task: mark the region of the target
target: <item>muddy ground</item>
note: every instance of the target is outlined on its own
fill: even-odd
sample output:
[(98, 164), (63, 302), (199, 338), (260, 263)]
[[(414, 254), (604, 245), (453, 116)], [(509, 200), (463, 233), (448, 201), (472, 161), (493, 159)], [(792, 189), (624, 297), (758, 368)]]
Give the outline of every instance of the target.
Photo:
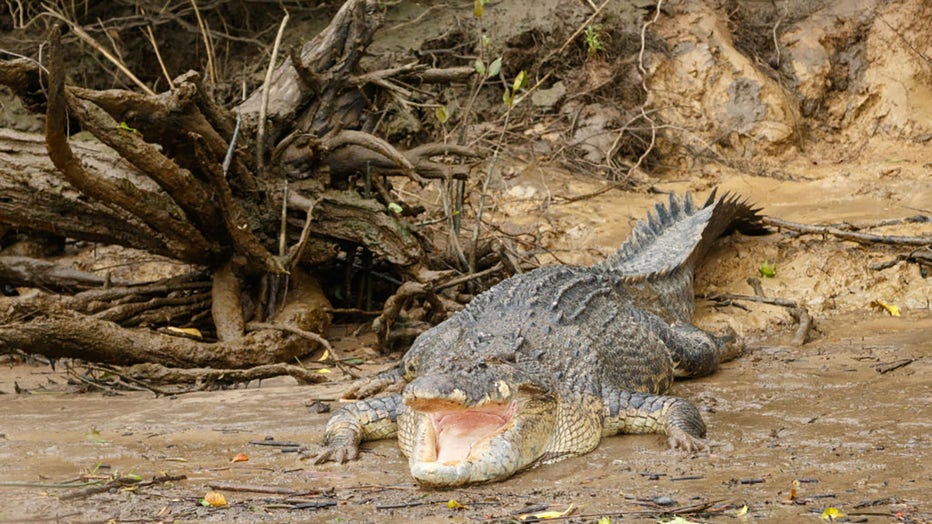
[[(762, 237), (731, 236), (719, 242), (698, 274), (696, 292), (752, 294), (747, 278), (759, 277), (768, 296), (797, 300), (815, 320), (808, 344), (790, 346), (796, 322), (785, 308), (751, 303), (724, 306), (700, 299), (696, 322), (711, 331), (731, 327), (747, 341), (747, 353), (710, 377), (678, 383), (673, 393), (693, 399), (704, 412), (713, 452), (691, 456), (670, 452), (660, 435), (610, 437), (589, 455), (528, 471), (502, 483), (445, 491), (422, 490), (413, 484), (395, 442), (367, 443), (360, 460), (346, 465), (314, 465), (276, 447), (253, 444), (269, 437), (316, 451), (328, 416), (306, 406), (317, 398), (335, 407), (348, 384), (336, 369), (327, 385), (299, 386), (290, 379), (276, 379), (238, 389), (156, 398), (150, 393), (83, 393), (64, 372), (16, 360), (4, 361), (0, 377), (0, 522), (210, 521), (417, 522), (509, 521), (523, 512), (574, 507), (566, 520), (591, 523), (603, 515), (622, 522), (656, 522), (658, 515), (675, 513), (710, 522), (817, 522), (828, 507), (838, 508), (852, 522), (931, 522), (932, 513), (932, 283), (915, 264), (900, 263), (883, 270), (870, 267), (911, 252), (905, 247), (856, 244), (822, 236), (796, 236), (778, 232)], [(492, 183), (488, 220), (503, 237), (547, 250), (537, 254), (543, 263), (587, 264), (600, 260), (616, 248), (661, 193), (692, 191), (703, 197), (714, 187), (746, 196), (768, 215), (798, 222), (867, 225), (932, 212), (932, 147), (926, 130), (932, 101), (924, 76), (905, 76), (906, 59), (892, 53), (861, 93), (819, 92), (818, 64), (799, 63), (799, 94), (820, 99), (828, 118), (799, 144), (792, 132), (778, 138), (773, 126), (784, 104), (773, 81), (761, 78), (764, 112), (753, 106), (744, 132), (721, 140), (726, 157), (690, 159), (678, 167), (669, 155), (634, 177), (635, 190), (613, 190), (575, 201), (609, 184), (598, 170), (568, 170), (536, 122), (523, 122), (520, 134), (537, 138), (539, 147), (504, 152)], [(374, 355), (372, 333), (352, 334), (359, 326), (336, 325), (328, 335), (346, 355), (366, 359), (365, 373), (375, 373), (398, 357)], [(682, 17), (662, 17), (657, 29), (673, 42), (709, 36), (721, 28), (700, 26)], [(186, 479), (92, 494), (82, 491), (90, 481), (135, 474), (145, 481), (168, 474)], [(437, 193), (398, 183), (397, 192), (432, 209), (440, 206)], [(928, 222), (865, 229), (884, 235), (930, 235)], [(404, 21), (425, 12), (413, 8), (385, 25), (397, 38), (416, 34)], [(783, 50), (804, 58), (816, 43), (794, 36)], [(830, 12), (810, 19), (809, 35), (838, 25)], [(198, 503), (212, 489), (225, 494), (228, 508), (206, 508)], [(682, 82), (675, 69), (653, 71), (657, 88)], [(909, 22), (890, 8), (884, 23), (898, 28)], [(875, 8), (876, 2), (835, 2), (839, 9)], [(748, 75), (760, 65), (715, 64)], [(775, 264), (776, 276), (762, 279), (758, 269), (766, 262)], [(892, 317), (874, 301), (898, 305), (902, 316)], [(896, 36), (877, 42), (857, 33), (874, 47), (893, 46)], [(784, 116), (784, 132), (799, 115)], [(252, 492), (232, 489), (234, 484), (251, 486)], [(230, 462), (240, 452), (250, 460)], [(290, 509), (299, 498), (306, 508)]]
[[(499, 484), (446, 491), (424, 491), (413, 485), (397, 446), (391, 440), (367, 445), (361, 459), (345, 466), (313, 464), (275, 448), (250, 443), (270, 437), (316, 450), (328, 415), (315, 413), (305, 405), (318, 398), (334, 406), (347, 382), (301, 387), (286, 379), (249, 384), (249, 388), (160, 398), (147, 393), (76, 394), (63, 373), (23, 363), (5, 366), (0, 376), (0, 458), (1, 522), (35, 519), (67, 522), (153, 520), (381, 522), (507, 520), (529, 505), (574, 506), (573, 521), (593, 521), (602, 514), (626, 522), (655, 522), (654, 514), (711, 504), (698, 518), (714, 521), (815, 522), (826, 508), (835, 506), (856, 522), (925, 521), (931, 520), (932, 458), (932, 316), (928, 307), (932, 287), (914, 264), (873, 271), (868, 265), (895, 257), (898, 248), (864, 247), (823, 237), (793, 238), (778, 233), (762, 237), (731, 237), (720, 242), (699, 274), (697, 292), (751, 293), (745, 279), (755, 276), (762, 260), (776, 263), (777, 277), (762, 280), (769, 295), (795, 299), (808, 307), (816, 322), (811, 342), (799, 348), (788, 345), (796, 326), (783, 307), (750, 304), (722, 308), (701, 300), (696, 322), (712, 330), (730, 324), (748, 340), (748, 352), (708, 378), (678, 383), (674, 393), (694, 399), (704, 411), (714, 451), (694, 456), (671, 453), (660, 436), (621, 436), (607, 439), (592, 454), (532, 470)], [(911, 215), (932, 205), (932, 196), (923, 149), (901, 144), (879, 144), (857, 162), (819, 166), (807, 158), (781, 167), (795, 176), (786, 181), (721, 172), (719, 186), (748, 195), (770, 215), (806, 222), (868, 222)], [(569, 205), (552, 204), (557, 197), (590, 192), (604, 183), (526, 164), (526, 169), (497, 187), (498, 219), (509, 228), (536, 227), (551, 230), (553, 254), (567, 262), (595, 261), (615, 246), (656, 195), (615, 191)], [(185, 475), (186, 481), (70, 498), (82, 488), (60, 484), (116, 474), (136, 474), (147, 480), (160, 475)], [(354, 326), (336, 326), (331, 335), (347, 353), (371, 360), (366, 372), (375, 372), (392, 359), (372, 357), (371, 335), (349, 336)], [(197, 501), (222, 482), (292, 490), (292, 496), (223, 490), (230, 508), (201, 508)], [(702, 181), (672, 179), (656, 183), (657, 190), (704, 189)], [(903, 314), (898, 319), (869, 304), (875, 299), (899, 305)], [(282, 509), (285, 500), (305, 499), (314, 509)], [(921, 226), (883, 228), (885, 233), (918, 234)], [(239, 452), (249, 455), (249, 461), (230, 463)], [(537, 197), (546, 185), (549, 204)], [(897, 177), (884, 178), (889, 169), (899, 169)], [(465, 507), (449, 509), (451, 498)], [(16, 384), (30, 393), (15, 394)]]

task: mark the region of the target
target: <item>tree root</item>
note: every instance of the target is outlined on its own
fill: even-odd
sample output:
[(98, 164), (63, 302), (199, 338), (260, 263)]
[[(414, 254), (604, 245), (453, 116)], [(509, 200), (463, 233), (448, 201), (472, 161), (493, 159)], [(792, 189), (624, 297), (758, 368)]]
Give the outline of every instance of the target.
[(760, 303), (787, 308), (798, 323), (798, 327), (791, 342), (795, 346), (801, 346), (805, 344), (812, 327), (812, 319), (806, 308), (799, 305), (796, 301), (788, 299), (725, 293), (726, 294), (701, 295), (697, 295), (697, 298), (702, 298), (714, 301), (722, 305), (736, 305), (734, 301), (744, 301)]

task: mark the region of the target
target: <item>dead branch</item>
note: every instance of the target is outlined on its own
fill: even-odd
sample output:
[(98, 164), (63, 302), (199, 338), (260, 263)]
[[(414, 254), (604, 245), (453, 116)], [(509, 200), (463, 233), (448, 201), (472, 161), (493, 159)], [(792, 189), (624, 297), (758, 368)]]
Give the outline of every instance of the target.
[(915, 236), (878, 235), (841, 230), (834, 226), (820, 225), (810, 225), (793, 222), (772, 217), (764, 216), (760, 221), (765, 225), (789, 230), (802, 234), (817, 234), (834, 236), (843, 240), (848, 240), (863, 244), (882, 244), (908, 246), (932, 246), (932, 236)]
[[(803, 346), (807, 340), (812, 324), (812, 319), (806, 308), (799, 305), (796, 301), (788, 299), (765, 297), (762, 292), (757, 296), (723, 293), (724, 294), (697, 295), (697, 298), (702, 298), (725, 304), (737, 305), (733, 301), (744, 301), (760, 303), (788, 308), (792, 317), (798, 321), (798, 327), (791, 342), (795, 346)], [(754, 286), (756, 291), (759, 286), (758, 282), (758, 286)]]
[(240, 368), (291, 361), (310, 352), (308, 345), (302, 338), (285, 336), (277, 331), (264, 331), (248, 333), (240, 339), (227, 343), (205, 343), (146, 330), (126, 329), (113, 322), (101, 320), (56, 308), (53, 304), (44, 305), (39, 299), (25, 303), (11, 302), (10, 306), (5, 306), (0, 324), (0, 352), (18, 350), (31, 354), (39, 354), (51, 358), (73, 358), (97, 362), (124, 365), (156, 361), (178, 367)]
[[(199, 386), (191, 391), (210, 389), (222, 385), (241, 383), (287, 375), (292, 377), (302, 384), (312, 384), (326, 381), (326, 375), (293, 364), (280, 363), (261, 365), (246, 369), (187, 368), (189, 369), (170, 368), (157, 363), (144, 363), (125, 368), (118, 373), (122, 376), (147, 384), (195, 384)], [(186, 391), (178, 391), (171, 394), (181, 393)]]
[(46, 127), (46, 145), (52, 161), (68, 182), (90, 197), (105, 202), (111, 203), (138, 217), (161, 237), (170, 250), (177, 258), (201, 263), (206, 262), (210, 246), (202, 236), (186, 221), (178, 220), (169, 213), (170, 205), (157, 195), (145, 192), (131, 185), (118, 186), (86, 170), (72, 152), (65, 131), (67, 124), (64, 84), (64, 66), (60, 30), (57, 26), (53, 29), (50, 46), (48, 103)]
[[(0, 128), (0, 195), (0, 221), (24, 232), (37, 232), (107, 244), (113, 244), (140, 249), (162, 256), (173, 256), (172, 252), (160, 236), (136, 217), (119, 208), (86, 198), (70, 184), (62, 180), (61, 175), (50, 160), (42, 135), (31, 135)], [(139, 175), (133, 167), (102, 145), (84, 141), (71, 144), (71, 148), (79, 155), (86, 170), (92, 171), (113, 181), (117, 180), (115, 175), (121, 174), (133, 182)]]
[(365, 132), (344, 130), (333, 136), (325, 138), (322, 142), (322, 146), (328, 151), (333, 151), (347, 145), (356, 145), (372, 151), (388, 159), (407, 176), (413, 181), (423, 185), (426, 181), (417, 174), (413, 164), (393, 146), (384, 140)]
[(34, 287), (62, 292), (101, 287), (108, 283), (106, 279), (95, 274), (78, 270), (70, 266), (27, 257), (15, 256), (0, 256), (0, 281), (13, 286)]
[[(143, 140), (141, 133), (122, 129), (118, 122), (97, 106), (72, 96), (68, 96), (68, 106), (71, 114), (81, 122), (83, 128), (89, 131), (102, 142), (116, 150), (122, 158), (127, 160), (147, 175), (161, 187), (184, 212), (185, 217), (193, 222), (201, 233), (210, 239), (224, 238), (219, 211), (213, 203), (211, 196), (205, 187), (199, 182), (189, 170), (180, 166), (160, 152), (157, 147)], [(213, 242), (209, 247), (212, 254), (219, 252), (221, 248)]]

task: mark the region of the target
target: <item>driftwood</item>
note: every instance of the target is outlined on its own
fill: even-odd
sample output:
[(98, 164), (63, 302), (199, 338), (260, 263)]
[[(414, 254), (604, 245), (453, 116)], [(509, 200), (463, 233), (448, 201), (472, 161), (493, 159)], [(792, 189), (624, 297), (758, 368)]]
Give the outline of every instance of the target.
[[(326, 29), (276, 67), (269, 81), (232, 110), (221, 107), (193, 71), (175, 78), (169, 91), (92, 90), (68, 84), (60, 29), (52, 28), (45, 67), (25, 58), (0, 62), (0, 81), (24, 100), (26, 106), (47, 115), (44, 137), (0, 129), (0, 225), (3, 229), (130, 247), (194, 266), (195, 273), (160, 282), (112, 282), (108, 276), (82, 272), (48, 261), (0, 256), (0, 279), (7, 284), (45, 290), (9, 298), (0, 326), (0, 351), (19, 351), (125, 365), (153, 362), (179, 367), (239, 368), (287, 362), (328, 344), (320, 335), (329, 327), (331, 306), (312, 272), (298, 266), (303, 261), (323, 262), (334, 259), (340, 246), (363, 246), (414, 281), (424, 276), (425, 241), (403, 218), (421, 210), (407, 205), (394, 212), (389, 182), (374, 180), (373, 198), (361, 196), (351, 184), (329, 185), (358, 173), (406, 177), (414, 181), (465, 179), (469, 169), (440, 159), (476, 157), (467, 147), (427, 143), (403, 151), (368, 131), (364, 114), (381, 92), (405, 93), (402, 84), (464, 82), (474, 74), (472, 66), (440, 69), (417, 64), (378, 71), (362, 71), (359, 62), (380, 22), (381, 8), (375, 1), (347, 0)], [(197, 326), (202, 337), (170, 328)], [(94, 137), (78, 140), (72, 133), (81, 130)]]

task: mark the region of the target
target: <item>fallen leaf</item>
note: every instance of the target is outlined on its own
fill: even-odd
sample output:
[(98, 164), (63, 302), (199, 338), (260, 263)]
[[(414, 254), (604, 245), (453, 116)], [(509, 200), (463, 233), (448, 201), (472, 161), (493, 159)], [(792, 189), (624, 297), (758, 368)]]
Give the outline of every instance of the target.
[(895, 317), (899, 317), (900, 313), (899, 308), (894, 304), (890, 304), (879, 300), (875, 300), (871, 302), (872, 306), (876, 307), (880, 307), (886, 310), (891, 316)]
[(522, 521), (525, 521), (529, 519), (552, 519), (567, 516), (575, 510), (575, 506), (571, 503), (564, 511), (544, 511), (521, 515), (517, 518)]
[(327, 374), (331, 373), (331, 370), (328, 368), (320, 368), (322, 369), (318, 369), (316, 372), (320, 374)]
[(455, 499), (450, 499), (447, 503), (447, 507), (451, 509), (457, 510), (464, 509), (464, 506)]
[(740, 517), (746, 515), (748, 512), (748, 507), (749, 506), (745, 505), (743, 507), (738, 510), (735, 514), (735, 515)]
[(834, 507), (828, 507), (822, 512), (821, 517), (824, 521), (825, 520), (833, 521), (837, 519), (844, 518), (845, 514), (841, 512), (841, 511)]
[(210, 507), (224, 507), (228, 505), (226, 500), (223, 494), (215, 491), (209, 491), (204, 497), (202, 501), (202, 505)]
[(248, 461), (249, 459), (248, 455), (244, 453), (238, 453), (231, 461), (231, 463), (241, 462)]
[(167, 326), (166, 331), (193, 336), (199, 338), (203, 338), (201, 331), (195, 328), (180, 328), (172, 326)]
[(611, 520), (608, 516), (603, 516), (598, 519), (597, 524), (611, 524)]
[(329, 350), (325, 349), (323, 353), (320, 358), (317, 359), (317, 361), (325, 361), (329, 359), (330, 355)]

